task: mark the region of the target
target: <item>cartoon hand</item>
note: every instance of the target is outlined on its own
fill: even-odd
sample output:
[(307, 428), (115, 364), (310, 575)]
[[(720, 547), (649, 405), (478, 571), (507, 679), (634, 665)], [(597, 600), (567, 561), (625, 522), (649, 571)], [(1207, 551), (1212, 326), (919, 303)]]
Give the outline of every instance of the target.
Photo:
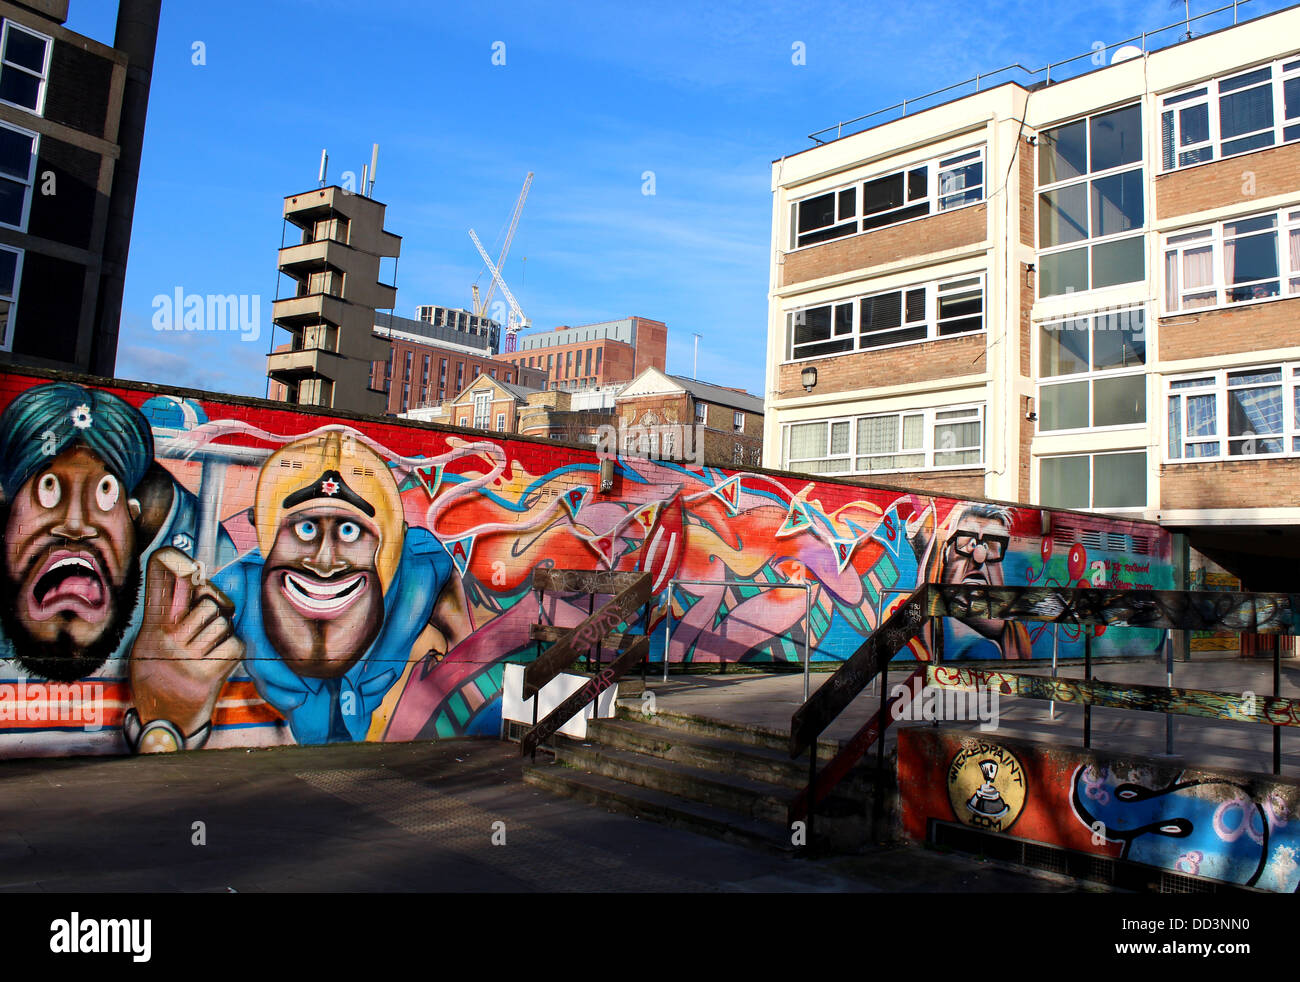
[(243, 645), (232, 631), (233, 604), (221, 591), (203, 578), (201, 565), (173, 547), (157, 549), (148, 562), (142, 627), (130, 654), (130, 677), (132, 692), (141, 725), (157, 720), (169, 721), (183, 736), (191, 736), (211, 720), (220, 689), (243, 656)]

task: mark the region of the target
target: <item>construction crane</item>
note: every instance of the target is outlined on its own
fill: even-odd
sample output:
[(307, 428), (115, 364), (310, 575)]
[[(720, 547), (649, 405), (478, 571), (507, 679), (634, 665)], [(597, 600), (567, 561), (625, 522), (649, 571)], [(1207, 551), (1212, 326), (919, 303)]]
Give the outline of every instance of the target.
[[(504, 268), (504, 264), (520, 219), (521, 213), (532, 183), (534, 172), (529, 172), (526, 176), (521, 192), (517, 200), (512, 217), (496, 266), (498, 270)], [(495, 278), (489, 285), (485, 295), (480, 302), (477, 282), (472, 287), (474, 313), (479, 317), (487, 316), (497, 282)]]
[(517, 335), (520, 330), (529, 327), (531, 322), (525, 317), (514, 296), (507, 286), (498, 268), (489, 257), (472, 227), (469, 234), (475, 246), (492, 275), (494, 284), (499, 286), (510, 308), (507, 320), (507, 329), (504, 352), (511, 353), (517, 350)]

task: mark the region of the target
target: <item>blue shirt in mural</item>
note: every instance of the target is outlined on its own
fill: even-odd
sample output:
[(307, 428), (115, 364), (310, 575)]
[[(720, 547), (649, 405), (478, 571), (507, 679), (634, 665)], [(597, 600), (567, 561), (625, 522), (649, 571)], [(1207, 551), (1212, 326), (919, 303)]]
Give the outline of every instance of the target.
[[(424, 528), (407, 529), (399, 562), (384, 598), (384, 619), (380, 632), (360, 660), (339, 679), (324, 679), (299, 676), (280, 658), (267, 637), (263, 623), (261, 592), (264, 558), (254, 550), (214, 576), (212, 581), (235, 604), (234, 630), (246, 647), (244, 666), (261, 696), (286, 718), (295, 740), (302, 745), (366, 740), (372, 714), (404, 670), (416, 640), (428, 624), (433, 608), (451, 573), (452, 563), (443, 545)], [(340, 711), (342, 705), (353, 711)]]

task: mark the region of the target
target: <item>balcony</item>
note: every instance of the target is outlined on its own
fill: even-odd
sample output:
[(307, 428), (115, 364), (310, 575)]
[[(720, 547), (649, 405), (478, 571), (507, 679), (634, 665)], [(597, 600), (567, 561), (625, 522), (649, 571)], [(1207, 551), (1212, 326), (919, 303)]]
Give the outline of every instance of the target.
[(349, 247), (328, 239), (284, 247), (279, 252), (279, 265), (282, 272), (298, 279), (305, 279), (312, 273), (332, 269), (348, 272), (354, 261)]
[(309, 294), (301, 296), (278, 299), (273, 302), (272, 317), (275, 323), (290, 329), (324, 321), (331, 324), (338, 325), (343, 324), (346, 302), (336, 297), (325, 294)]
[(268, 357), (267, 372), (274, 380), (289, 383), (309, 377), (332, 378), (336, 373), (340, 356), (333, 352), (318, 348), (308, 349), (272, 352)]

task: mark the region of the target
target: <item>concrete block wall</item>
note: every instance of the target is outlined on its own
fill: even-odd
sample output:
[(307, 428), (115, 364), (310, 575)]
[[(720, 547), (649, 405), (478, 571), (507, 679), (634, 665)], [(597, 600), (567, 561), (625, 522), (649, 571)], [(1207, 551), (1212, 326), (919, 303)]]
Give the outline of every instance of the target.
[[(929, 579), (1051, 584), (1073, 582), (1091, 562), (1142, 562), (1133, 589), (1172, 587), (1168, 537), (1151, 524), (1105, 520), (1109, 550), (1056, 547), (1049, 532), (1055, 517), (1036, 508), (992, 504), (931, 488), (908, 490), (746, 468), (728, 469), (625, 457), (617, 460), (613, 491), (601, 493), (596, 451), (547, 441), (298, 408), (263, 401), (52, 373), (0, 371), (0, 479), (4, 543), (0, 575), (0, 757), (31, 756), (498, 734), (503, 663), (535, 654), (528, 631), (540, 614), (531, 579), (537, 567), (642, 570), (654, 578), (653, 624), (660, 627), (671, 602), (675, 625), (667, 655), (673, 663), (797, 661), (807, 633), (816, 661), (842, 661), (917, 583)], [(984, 633), (954, 623), (945, 628), (945, 660), (1051, 657), (1052, 638), (998, 624)], [(1160, 641), (1149, 632), (1113, 629), (1097, 640), (1097, 654), (1150, 654)], [(586, 617), (588, 597), (547, 596), (540, 616), (566, 627)], [(957, 530), (986, 537), (983, 566), (953, 549)], [(1082, 638), (1062, 637), (1062, 658), (1082, 650)], [(655, 631), (652, 660), (665, 657), (662, 629)], [(672, 578), (717, 581), (710, 584), (668, 588)], [(803, 586), (812, 587), (812, 618), (806, 622)], [(1002, 562), (987, 562), (987, 553), (1004, 540)], [(929, 658), (919, 641), (905, 654)]]

